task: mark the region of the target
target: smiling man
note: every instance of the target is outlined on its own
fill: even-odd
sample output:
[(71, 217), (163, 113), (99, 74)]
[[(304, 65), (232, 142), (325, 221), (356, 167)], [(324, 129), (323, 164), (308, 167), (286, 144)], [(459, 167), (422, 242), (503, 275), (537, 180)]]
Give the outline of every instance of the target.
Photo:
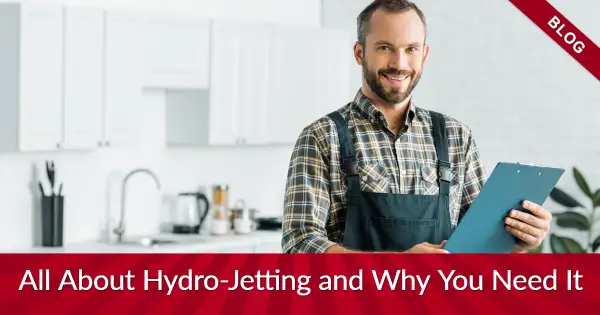
[[(471, 131), (467, 126), (449, 116), (419, 107), (412, 99), (412, 92), (419, 82), (429, 51), (425, 16), (415, 4), (402, 0), (373, 1), (358, 17), (358, 39), (354, 47), (354, 57), (363, 70), (362, 86), (352, 102), (310, 124), (301, 133), (292, 153), (286, 187), (282, 247), (285, 253), (400, 252), (405, 253), (445, 253), (442, 246), (483, 186), (487, 176)], [(540, 245), (549, 230), (550, 213), (538, 205), (527, 203), (524, 208), (530, 210), (533, 215), (513, 210), (506, 221), (508, 230), (521, 239), (512, 252), (525, 252)]]

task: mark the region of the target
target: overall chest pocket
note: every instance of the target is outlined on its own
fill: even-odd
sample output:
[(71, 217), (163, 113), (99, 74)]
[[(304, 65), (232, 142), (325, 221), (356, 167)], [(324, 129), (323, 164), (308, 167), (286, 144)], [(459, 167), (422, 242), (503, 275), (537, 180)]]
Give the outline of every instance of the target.
[(389, 175), (387, 169), (383, 165), (376, 163), (370, 163), (368, 164), (359, 165), (358, 169), (358, 173), (360, 178), (360, 182), (361, 190), (365, 192), (384, 193), (390, 193), (390, 180)]

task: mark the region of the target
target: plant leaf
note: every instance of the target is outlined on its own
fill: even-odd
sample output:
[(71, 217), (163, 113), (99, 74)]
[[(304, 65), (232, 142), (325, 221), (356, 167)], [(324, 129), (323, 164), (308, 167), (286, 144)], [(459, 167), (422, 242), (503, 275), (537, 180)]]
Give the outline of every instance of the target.
[(566, 207), (570, 208), (579, 207), (583, 207), (579, 202), (559, 188), (555, 188), (551, 191), (550, 196), (550, 198), (556, 202)]
[(600, 246), (600, 236), (599, 236), (593, 241), (592, 246), (592, 251), (595, 252)]
[(590, 189), (588, 184), (583, 175), (579, 172), (577, 168), (574, 167), (573, 170), (574, 177), (579, 187), (589, 198), (593, 198), (593, 195), (591, 190)]
[(555, 214), (554, 216), (557, 225), (564, 228), (572, 228), (576, 229), (580, 231), (588, 231), (591, 224), (588, 219), (584, 216), (578, 213), (572, 211), (562, 212), (564, 213)]
[(600, 207), (600, 189), (596, 190), (596, 191), (594, 195), (593, 202), (595, 207)]
[(530, 250), (529, 252), (532, 253), (541, 253), (543, 249), (544, 243), (543, 241), (539, 246), (535, 248)]
[(563, 237), (552, 234), (550, 236), (550, 243), (552, 252), (561, 254), (564, 253), (585, 253), (585, 251), (576, 241), (572, 239), (567, 237)]

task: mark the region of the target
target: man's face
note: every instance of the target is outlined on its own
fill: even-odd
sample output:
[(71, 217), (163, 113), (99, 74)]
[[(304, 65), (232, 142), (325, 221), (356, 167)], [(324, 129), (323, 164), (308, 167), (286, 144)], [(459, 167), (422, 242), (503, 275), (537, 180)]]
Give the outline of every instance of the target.
[(427, 58), (429, 47), (424, 45), (425, 37), (425, 28), (417, 13), (413, 11), (398, 13), (391, 13), (378, 9), (371, 16), (369, 29), (365, 41), (365, 46), (355, 45), (355, 57), (362, 66), (363, 70), (364, 82), (375, 95), (385, 102), (391, 104), (400, 103), (409, 97), (421, 77), (424, 62)]

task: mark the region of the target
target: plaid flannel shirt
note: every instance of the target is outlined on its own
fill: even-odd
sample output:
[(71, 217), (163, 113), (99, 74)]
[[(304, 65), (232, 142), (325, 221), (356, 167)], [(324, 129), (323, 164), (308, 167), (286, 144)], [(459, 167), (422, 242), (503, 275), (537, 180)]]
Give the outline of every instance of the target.
[[(347, 189), (344, 175), (340, 162), (341, 156), (336, 128), (332, 120), (325, 116), (313, 122), (302, 130), (293, 149), (287, 177), (284, 206), (282, 248), (284, 253), (322, 253), (333, 244), (340, 243), (345, 227)], [(347, 121), (355, 148), (362, 191), (382, 193), (438, 195), (436, 164), (437, 158), (431, 128), (432, 123), (429, 111), (418, 107), (411, 103), (406, 116), (405, 127), (397, 136), (387, 129), (387, 122), (384, 116), (359, 90), (354, 100), (338, 110)], [(450, 195), (450, 213), (452, 228), (456, 226), (482, 188), (487, 176), (471, 131), (468, 127), (455, 119), (445, 115), (448, 140), (448, 151), (452, 172)]]

